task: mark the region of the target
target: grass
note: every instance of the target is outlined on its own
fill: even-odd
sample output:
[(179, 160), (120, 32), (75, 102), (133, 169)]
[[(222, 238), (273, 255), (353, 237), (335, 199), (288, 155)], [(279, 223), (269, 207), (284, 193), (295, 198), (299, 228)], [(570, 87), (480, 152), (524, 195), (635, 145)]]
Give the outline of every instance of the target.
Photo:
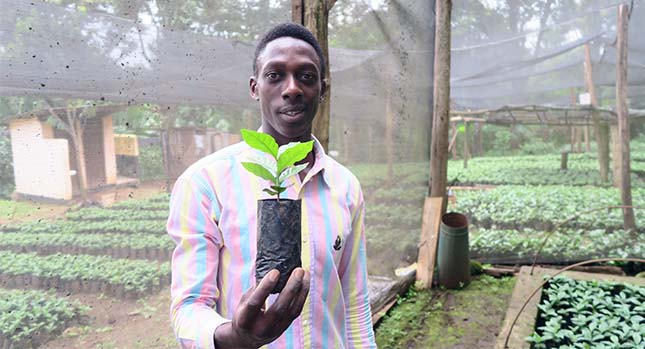
[(502, 323), (506, 308), (515, 282), (514, 278), (496, 279), (485, 275), (474, 278), (469, 286), (460, 290), (418, 290), (411, 288), (406, 295), (398, 300), (397, 304), (379, 324), (376, 329), (376, 340), (379, 348), (447, 348), (456, 347), (465, 348), (492, 347)]
[(21, 202), (6, 200), (0, 200), (0, 218), (5, 219), (10, 219), (22, 217), (27, 216), (36, 212), (40, 209), (38, 206), (34, 204), (25, 202)]

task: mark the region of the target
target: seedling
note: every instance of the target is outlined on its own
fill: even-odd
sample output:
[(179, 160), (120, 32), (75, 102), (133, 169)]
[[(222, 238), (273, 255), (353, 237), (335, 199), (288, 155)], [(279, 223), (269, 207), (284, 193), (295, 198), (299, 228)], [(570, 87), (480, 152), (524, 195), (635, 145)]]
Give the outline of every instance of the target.
[(299, 173), (307, 167), (308, 163), (294, 165), (298, 162), (304, 159), (313, 147), (313, 141), (304, 142), (293, 142), (280, 146), (271, 135), (242, 128), (241, 132), (243, 140), (251, 147), (271, 156), (265, 157), (255, 156), (250, 158), (248, 162), (242, 162), (243, 167), (253, 174), (261, 178), (271, 181), (272, 185), (268, 188), (263, 189), (263, 191), (275, 197), (279, 202), (280, 198), (280, 194), (286, 190), (288, 186), (283, 186), (282, 183), (288, 178)]

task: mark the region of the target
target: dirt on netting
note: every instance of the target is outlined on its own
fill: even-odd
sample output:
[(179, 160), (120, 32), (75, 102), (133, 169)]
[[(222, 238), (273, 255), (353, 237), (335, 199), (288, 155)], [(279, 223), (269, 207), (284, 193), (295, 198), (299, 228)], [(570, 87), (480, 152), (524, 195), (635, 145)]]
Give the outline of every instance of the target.
[(516, 278), (497, 279), (484, 275), (474, 278), (470, 285), (461, 290), (450, 290), (440, 289), (412, 291), (407, 293), (378, 325), (376, 330), (378, 348), (439, 349), (460, 349), (493, 348), (502, 325)]
[(86, 323), (68, 328), (57, 338), (43, 345), (42, 348), (114, 348), (134, 349), (139, 348), (177, 348), (169, 318), (170, 290), (163, 290), (157, 294), (137, 300), (121, 300), (100, 295), (72, 295), (67, 297), (71, 300), (76, 300), (85, 305), (90, 307)]

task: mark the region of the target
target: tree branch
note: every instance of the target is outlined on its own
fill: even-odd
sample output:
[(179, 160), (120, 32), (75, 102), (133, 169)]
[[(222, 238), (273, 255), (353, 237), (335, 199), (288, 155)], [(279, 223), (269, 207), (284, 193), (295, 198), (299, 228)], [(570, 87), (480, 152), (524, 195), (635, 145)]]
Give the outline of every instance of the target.
[(56, 113), (53, 109), (53, 102), (45, 97), (45, 104), (46, 104), (51, 115), (53, 117), (59, 121), (63, 126), (66, 132), (68, 132), (71, 136), (72, 132), (72, 131), (67, 123), (63, 120), (61, 116)]

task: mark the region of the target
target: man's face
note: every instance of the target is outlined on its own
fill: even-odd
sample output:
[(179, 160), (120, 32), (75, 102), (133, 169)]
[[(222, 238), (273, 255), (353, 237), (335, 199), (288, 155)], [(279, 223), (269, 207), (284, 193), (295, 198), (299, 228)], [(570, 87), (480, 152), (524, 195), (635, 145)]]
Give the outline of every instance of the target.
[(250, 88), (252, 97), (259, 99), (261, 107), (263, 131), (274, 136), (280, 145), (293, 141), (304, 141), (310, 139), (312, 123), (325, 88), (320, 76), (321, 71), (319, 59), (313, 47), (304, 41), (289, 37), (284, 37), (269, 42), (256, 61), (258, 74), (250, 78)]

